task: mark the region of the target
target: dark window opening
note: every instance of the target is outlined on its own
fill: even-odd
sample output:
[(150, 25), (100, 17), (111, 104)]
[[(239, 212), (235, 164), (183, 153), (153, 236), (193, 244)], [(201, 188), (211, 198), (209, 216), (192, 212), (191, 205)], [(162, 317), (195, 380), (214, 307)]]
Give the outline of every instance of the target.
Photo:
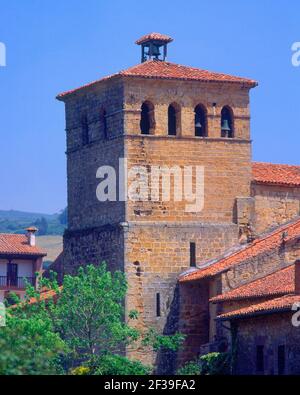
[(18, 265), (13, 263), (9, 263), (7, 267), (7, 286), (11, 286), (16, 287), (18, 286)]
[(195, 242), (191, 242), (190, 245), (190, 266), (192, 267), (196, 267), (196, 244)]
[(222, 109), (221, 116), (221, 137), (228, 138), (232, 138), (234, 137), (234, 133), (233, 116), (232, 111), (229, 107), (225, 107)]
[(157, 293), (156, 296), (156, 316), (159, 317), (161, 316), (161, 306), (160, 293)]
[(89, 128), (88, 121), (86, 116), (83, 116), (82, 121), (82, 141), (83, 145), (85, 145), (89, 144)]
[(142, 104), (141, 111), (141, 118), (140, 125), (141, 133), (145, 135), (150, 135), (154, 125), (153, 116), (153, 112), (154, 110), (152, 104), (148, 102), (146, 102)]
[(204, 108), (200, 105), (198, 105), (195, 109), (195, 136), (198, 137), (206, 137), (207, 135), (207, 121), (206, 112)]
[(283, 345), (279, 345), (278, 348), (278, 375), (284, 375), (285, 373), (285, 346)]
[(262, 345), (258, 345), (256, 348), (256, 371), (259, 373), (264, 373), (264, 346)]
[(170, 105), (168, 109), (168, 135), (172, 136), (176, 136), (177, 132), (177, 113), (176, 108), (172, 105)]

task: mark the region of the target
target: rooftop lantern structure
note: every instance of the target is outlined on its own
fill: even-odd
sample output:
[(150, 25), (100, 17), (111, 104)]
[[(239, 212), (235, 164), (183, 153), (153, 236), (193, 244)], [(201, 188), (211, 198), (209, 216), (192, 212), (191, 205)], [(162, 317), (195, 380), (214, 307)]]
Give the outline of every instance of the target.
[(143, 63), (148, 60), (158, 60), (165, 61), (167, 56), (167, 45), (173, 41), (172, 37), (158, 33), (151, 33), (142, 37), (136, 41), (136, 44), (141, 46), (142, 50), (141, 62)]

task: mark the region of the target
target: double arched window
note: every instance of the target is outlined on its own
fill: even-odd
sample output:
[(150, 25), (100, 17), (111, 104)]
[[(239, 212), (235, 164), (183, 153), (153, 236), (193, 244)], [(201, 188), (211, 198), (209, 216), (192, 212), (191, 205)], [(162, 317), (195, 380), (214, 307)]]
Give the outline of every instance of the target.
[(169, 105), (168, 110), (168, 135), (171, 136), (175, 136), (179, 134), (180, 133), (181, 119), (181, 114), (180, 107), (177, 103), (173, 103)]
[(155, 126), (154, 113), (154, 107), (152, 103), (148, 101), (147, 101), (142, 104), (141, 109), (141, 114), (140, 129), (142, 134), (147, 135), (152, 134), (154, 130)]
[(206, 109), (202, 104), (198, 104), (195, 108), (194, 112), (195, 114), (195, 136), (198, 137), (206, 137), (208, 136), (207, 127), (207, 113)]
[(228, 106), (224, 106), (221, 112), (221, 137), (228, 138), (234, 138), (234, 120), (233, 113), (232, 109)]

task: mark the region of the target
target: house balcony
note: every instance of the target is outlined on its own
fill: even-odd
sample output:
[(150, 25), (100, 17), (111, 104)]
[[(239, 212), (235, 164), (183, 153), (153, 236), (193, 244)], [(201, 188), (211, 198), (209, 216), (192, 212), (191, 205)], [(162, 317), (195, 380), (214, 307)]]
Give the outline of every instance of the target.
[(36, 277), (22, 277), (10, 278), (6, 276), (0, 276), (0, 289), (3, 290), (25, 290), (28, 284), (34, 286), (36, 285)]

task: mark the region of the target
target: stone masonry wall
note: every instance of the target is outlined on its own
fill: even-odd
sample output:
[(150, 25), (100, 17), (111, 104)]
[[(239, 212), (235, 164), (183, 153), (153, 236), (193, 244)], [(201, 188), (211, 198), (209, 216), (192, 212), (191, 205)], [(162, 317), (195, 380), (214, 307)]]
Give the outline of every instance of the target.
[[(98, 168), (102, 166), (112, 166), (117, 172), (119, 168), (119, 158), (124, 158), (124, 143), (122, 139), (123, 131), (123, 84), (118, 80), (101, 83), (82, 94), (78, 94), (73, 98), (67, 99), (66, 104), (67, 157), (68, 191), (68, 209), (69, 229), (74, 230), (91, 228), (124, 221), (125, 217), (125, 207), (124, 202), (113, 201), (102, 203), (97, 200), (96, 190), (100, 180), (97, 180), (96, 175)], [(83, 144), (83, 135), (82, 118), (84, 114), (87, 118), (89, 139), (88, 144)], [(103, 111), (105, 111), (107, 128), (105, 137), (103, 127)]]
[(221, 111), (224, 106), (231, 106), (234, 116), (234, 126), (235, 138), (240, 139), (250, 140), (250, 134), (249, 89), (240, 85), (211, 83), (196, 81), (151, 80), (136, 78), (125, 81), (124, 91), (125, 97), (125, 134), (140, 134), (140, 112), (142, 103), (146, 101), (151, 102), (154, 106), (155, 129), (153, 134), (166, 137), (168, 128), (168, 122), (167, 117), (169, 104), (176, 103), (180, 110), (181, 126), (177, 133), (182, 137), (195, 137), (195, 128), (194, 126), (195, 116), (194, 110), (197, 105), (202, 104), (207, 111), (208, 133), (208, 137), (213, 138), (221, 138)]
[(300, 214), (300, 188), (285, 187), (281, 186), (262, 185), (253, 183), (251, 189), (251, 194), (255, 200), (255, 211), (254, 226), (257, 233), (262, 233), (270, 228), (275, 227), (292, 219)]
[(297, 239), (288, 243), (282, 242), (281, 246), (269, 250), (257, 256), (248, 258), (240, 264), (233, 267), (228, 271), (222, 274), (222, 294), (232, 289), (238, 288), (242, 285), (263, 277), (289, 265), (293, 264), (300, 256), (300, 243)]
[[(229, 140), (200, 140), (179, 138), (148, 136), (137, 136), (126, 137), (126, 146), (125, 150), (128, 160), (128, 169), (137, 166), (144, 166), (149, 173), (149, 191), (160, 189), (160, 201), (129, 201), (127, 205), (127, 217), (129, 221), (147, 221), (151, 220), (164, 221), (188, 221), (232, 223), (234, 219), (235, 200), (237, 196), (250, 196), (250, 144), (245, 142)], [(180, 201), (174, 201), (174, 189), (175, 177), (171, 177), (170, 187), (171, 193), (169, 201), (162, 199), (162, 184), (152, 183), (151, 176), (153, 172), (152, 166), (158, 166), (170, 168), (179, 167), (184, 191), (186, 186), (184, 179), (185, 166), (192, 166), (195, 175), (196, 166), (203, 166), (204, 172), (204, 206), (199, 211), (189, 212), (189, 203), (195, 204), (195, 200), (189, 202), (184, 198)], [(197, 180), (193, 176), (193, 194), (196, 190), (195, 185)], [(134, 178), (128, 181), (134, 182)]]
[[(161, 333), (174, 333), (178, 330), (179, 304), (177, 284), (178, 275), (190, 268), (190, 242), (196, 242), (197, 262), (209, 259), (223, 252), (237, 240), (238, 229), (236, 225), (224, 225), (168, 224), (130, 223), (125, 235), (126, 256), (125, 260), (126, 264), (125, 268), (129, 284), (127, 299), (127, 311), (136, 310), (140, 313), (140, 317), (136, 324), (142, 330), (148, 327), (154, 327)], [(160, 293), (161, 307), (161, 317), (156, 316), (156, 293)], [(146, 354), (142, 351), (138, 357), (148, 363), (152, 361), (156, 355)]]
[(300, 332), (299, 328), (293, 326), (291, 322), (293, 311), (287, 313), (267, 315), (238, 321), (237, 328), (237, 354), (235, 374), (254, 375), (261, 372), (256, 372), (256, 346), (264, 346), (264, 363), (265, 367), (264, 374), (269, 375), (278, 374), (278, 346), (285, 346), (286, 364), (286, 369), (285, 374), (296, 375), (300, 375)]
[[(124, 89), (125, 99), (124, 117), (126, 141), (125, 151), (129, 169), (136, 165), (147, 167), (149, 174), (149, 183), (151, 191), (153, 187), (150, 176), (152, 166), (159, 166), (171, 169), (177, 166), (182, 170), (186, 166), (204, 166), (204, 209), (199, 212), (187, 212), (186, 207), (187, 201), (164, 201), (160, 198), (158, 202), (152, 200), (148, 202), (128, 202), (127, 209), (127, 217), (129, 221), (146, 221), (150, 220), (171, 221), (233, 222), (235, 200), (237, 196), (250, 197), (251, 163), (251, 148), (249, 126), (249, 90), (236, 86), (209, 84), (194, 82), (142, 80), (138, 79), (125, 81)], [(141, 106), (144, 101), (150, 101), (154, 107), (155, 128), (151, 136), (141, 136), (140, 131), (140, 122)], [(230, 139), (221, 138), (220, 126), (221, 122), (220, 113), (224, 105), (230, 105), (234, 114), (235, 139)], [(195, 137), (195, 116), (194, 109), (200, 102), (207, 110), (208, 138)], [(176, 103), (180, 108), (180, 126), (177, 136), (168, 136), (168, 106), (172, 103)], [(171, 177), (171, 190), (173, 194), (174, 178)], [(195, 176), (192, 183), (195, 188)]]
[(118, 270), (124, 271), (124, 237), (122, 228), (118, 226), (113, 226), (107, 225), (102, 227), (76, 231), (67, 231), (64, 236), (63, 267), (64, 274), (75, 274), (80, 266), (84, 267), (84, 266), (92, 264), (96, 266), (100, 265), (104, 260), (107, 264), (109, 269), (113, 271)]

